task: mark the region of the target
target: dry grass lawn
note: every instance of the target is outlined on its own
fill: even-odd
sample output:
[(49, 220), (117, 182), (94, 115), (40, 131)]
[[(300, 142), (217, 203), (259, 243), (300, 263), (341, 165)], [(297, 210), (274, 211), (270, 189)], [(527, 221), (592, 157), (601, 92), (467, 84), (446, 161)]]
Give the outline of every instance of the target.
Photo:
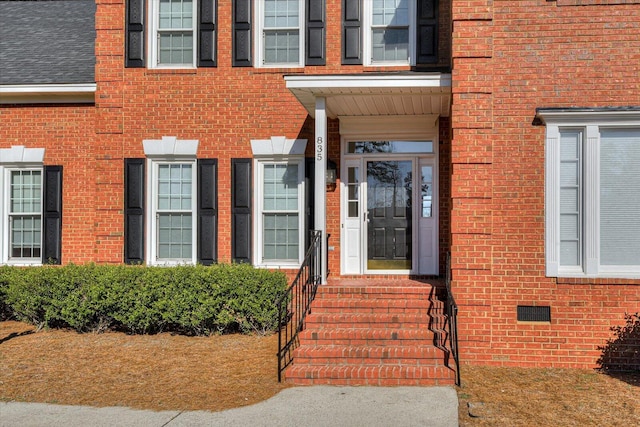
[[(9, 321), (0, 323), (0, 400), (99, 406), (122, 406), (158, 410), (189, 410), (194, 409), (215, 411), (252, 404), (271, 397), (287, 386), (276, 381), (276, 336), (261, 337), (236, 335), (207, 337), (188, 337), (165, 334), (146, 336), (131, 336), (119, 333), (85, 334), (56, 330), (35, 332), (34, 327), (23, 323)], [(640, 425), (640, 373), (616, 378), (587, 370), (496, 368), (463, 366), (463, 386), (458, 388), (461, 426), (633, 426)], [(469, 415), (468, 403), (475, 418)]]

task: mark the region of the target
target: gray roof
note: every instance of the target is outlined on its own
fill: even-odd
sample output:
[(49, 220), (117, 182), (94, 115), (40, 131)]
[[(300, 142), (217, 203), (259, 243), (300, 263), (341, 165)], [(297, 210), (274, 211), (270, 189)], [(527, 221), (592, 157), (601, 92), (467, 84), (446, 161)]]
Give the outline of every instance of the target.
[(95, 0), (58, 0), (40, 1), (0, 0), (0, 85), (61, 84), (86, 83), (94, 83), (95, 51)]

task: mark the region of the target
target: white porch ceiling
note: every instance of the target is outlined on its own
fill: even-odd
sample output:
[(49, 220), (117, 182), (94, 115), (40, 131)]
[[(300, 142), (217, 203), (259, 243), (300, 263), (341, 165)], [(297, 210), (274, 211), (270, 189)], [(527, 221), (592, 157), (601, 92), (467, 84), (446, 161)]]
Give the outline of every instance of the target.
[(409, 74), (355, 75), (334, 75), (330, 76), (296, 75), (285, 76), (286, 86), (311, 115), (315, 118), (315, 97), (325, 97), (328, 118), (338, 118), (344, 116), (424, 115), (449, 116), (451, 104), (451, 74), (427, 73), (421, 74), (413, 73)]

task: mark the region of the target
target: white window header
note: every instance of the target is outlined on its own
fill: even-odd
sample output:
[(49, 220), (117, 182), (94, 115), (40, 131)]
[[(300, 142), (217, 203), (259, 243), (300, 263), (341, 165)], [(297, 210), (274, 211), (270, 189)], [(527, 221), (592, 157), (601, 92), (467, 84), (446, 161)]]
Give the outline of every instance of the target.
[(271, 139), (265, 140), (251, 140), (252, 152), (254, 156), (303, 156), (306, 149), (307, 139), (287, 139), (283, 136), (272, 136)]
[(157, 157), (186, 158), (195, 158), (197, 153), (199, 142), (198, 140), (179, 140), (174, 136), (163, 136), (161, 140), (143, 140), (143, 144), (145, 155), (150, 158)]

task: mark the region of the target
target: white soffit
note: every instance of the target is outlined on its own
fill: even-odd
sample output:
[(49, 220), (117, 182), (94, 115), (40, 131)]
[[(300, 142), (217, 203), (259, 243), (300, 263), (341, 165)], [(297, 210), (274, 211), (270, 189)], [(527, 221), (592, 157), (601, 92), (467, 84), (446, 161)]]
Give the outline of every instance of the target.
[(327, 117), (334, 118), (349, 116), (422, 115), (436, 115), (449, 118), (451, 105), (451, 75), (439, 73), (413, 73), (409, 75), (386, 74), (382, 75), (334, 75), (328, 76), (306, 75), (295, 75), (285, 76), (286, 86), (305, 108), (311, 116), (315, 117), (315, 97), (326, 97)]

